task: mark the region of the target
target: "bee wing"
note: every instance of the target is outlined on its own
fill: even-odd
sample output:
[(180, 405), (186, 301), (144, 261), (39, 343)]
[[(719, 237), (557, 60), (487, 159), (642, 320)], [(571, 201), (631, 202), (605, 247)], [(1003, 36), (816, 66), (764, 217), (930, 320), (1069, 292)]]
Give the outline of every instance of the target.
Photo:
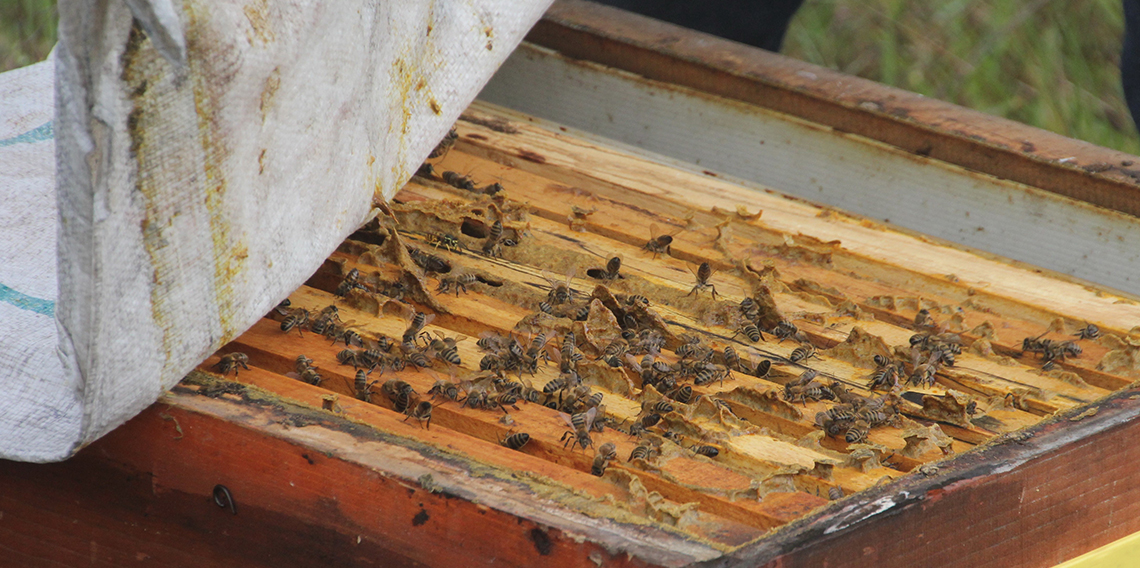
[(571, 282), (575, 276), (577, 270), (577, 266), (573, 266), (567, 271), (565, 283), (568, 288)]
[(655, 223), (650, 223), (649, 227), (650, 233), (650, 240), (655, 241), (661, 234), (659, 226)]
[(624, 356), (627, 363), (628, 367), (636, 373), (640, 373), (643, 372), (643, 368), (640, 364), (636, 357), (631, 354), (627, 352)]
[(575, 427), (569, 414), (560, 412), (559, 415), (562, 420), (572, 429), (576, 428)]
[(436, 318), (436, 314), (427, 314), (424, 320), (424, 324), (423, 324), (425, 327), (430, 324)]
[(547, 271), (544, 269), (540, 271), (540, 276), (549, 284), (551, 288), (555, 288), (559, 285), (558, 281)]
[(591, 407), (586, 413), (586, 422), (585, 429), (588, 431), (592, 429), (593, 423), (595, 418), (597, 414), (597, 407)]
[(466, 340), (468, 336), (461, 335), (459, 335), (453, 338), (452, 337), (453, 344), (457, 344), (458, 343)]

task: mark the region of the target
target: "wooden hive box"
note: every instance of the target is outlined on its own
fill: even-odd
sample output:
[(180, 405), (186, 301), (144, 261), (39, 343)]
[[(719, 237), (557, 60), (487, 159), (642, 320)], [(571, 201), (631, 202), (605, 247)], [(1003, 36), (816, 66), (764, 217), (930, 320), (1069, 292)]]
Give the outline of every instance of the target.
[[(476, 102), (457, 124), (457, 142), (399, 193), (386, 214), (351, 236), (289, 301), (219, 352), (152, 408), (67, 462), (46, 466), (6, 463), (0, 469), (0, 547), (16, 564), (317, 565), (496, 565), (1048, 566), (1140, 529), (1134, 446), (1140, 308), (1132, 298), (772, 192), (758, 192), (705, 172), (676, 167), (490, 104)], [(566, 419), (590, 405), (551, 385), (570, 367), (604, 408), (585, 448)], [(403, 381), (431, 406), (431, 423), (398, 408), (402, 399), (386, 395), (387, 381)], [(360, 351), (380, 345), (395, 343), (357, 389)], [(321, 334), (313, 325), (328, 306), (337, 306), (339, 333)], [(315, 385), (299, 380), (298, 355), (309, 358), (322, 379)], [(398, 345), (418, 311), (430, 317), (406, 349)], [(477, 344), (489, 338), (518, 339), (518, 354)], [(220, 360), (243, 353), (249, 364), (220, 374)], [(457, 338), (455, 365), (431, 339)], [(433, 387), (454, 384), (460, 400), (429, 394)], [(296, 310), (307, 310), (309, 321), (283, 332)], [(707, 287), (695, 286), (702, 262), (712, 270)], [(520, 432), (530, 437), (517, 451), (503, 444)], [(596, 458), (605, 443), (617, 450), (612, 461)], [(362, 346), (344, 344), (348, 329), (362, 337)], [(562, 365), (562, 354), (581, 353), (580, 361)], [(670, 367), (654, 372), (647, 355)], [(647, 458), (629, 459), (640, 446)]]

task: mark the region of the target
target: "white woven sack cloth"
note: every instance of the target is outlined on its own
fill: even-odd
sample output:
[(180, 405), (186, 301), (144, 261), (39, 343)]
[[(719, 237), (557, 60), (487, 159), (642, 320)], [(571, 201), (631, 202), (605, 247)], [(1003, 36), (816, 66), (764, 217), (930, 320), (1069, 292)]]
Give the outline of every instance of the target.
[(401, 187), (543, 12), (551, 0), (399, 0), (270, 2), (266, 0), (61, 0), (59, 44), (48, 62), (0, 75), (0, 386), (0, 458), (41, 462), (63, 460), (147, 407), (208, 355), (249, 327), (304, 281), (347, 235), (371, 216), (374, 195), (388, 199)]

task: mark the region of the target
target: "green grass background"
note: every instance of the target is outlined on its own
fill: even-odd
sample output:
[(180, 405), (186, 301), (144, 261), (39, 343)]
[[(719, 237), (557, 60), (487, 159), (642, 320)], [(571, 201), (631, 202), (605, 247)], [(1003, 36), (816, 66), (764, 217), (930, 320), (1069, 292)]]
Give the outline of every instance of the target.
[[(1140, 153), (1140, 142), (1122, 98), (1118, 66), (1123, 20), (1120, 0), (940, 0), (807, 0), (788, 31), (784, 52), (793, 57), (1134, 154)], [(55, 43), (55, 2), (51, 0), (0, 0), (0, 71), (23, 66), (43, 59)]]

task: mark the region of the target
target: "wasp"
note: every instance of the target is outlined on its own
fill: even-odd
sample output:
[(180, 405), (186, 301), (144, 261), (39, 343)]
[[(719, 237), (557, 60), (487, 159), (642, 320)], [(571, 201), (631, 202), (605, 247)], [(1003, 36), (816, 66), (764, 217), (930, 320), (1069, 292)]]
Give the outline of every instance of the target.
[(463, 247), (461, 241), (455, 236), (448, 233), (439, 232), (429, 235), (428, 242), (436, 248), (442, 247), (446, 250), (453, 252), (459, 252)]
[(512, 450), (521, 450), (530, 440), (529, 434), (521, 431), (520, 433), (508, 434), (506, 438), (500, 440), (500, 444)]
[(658, 254), (671, 254), (671, 245), (673, 241), (673, 235), (667, 234), (660, 234), (659, 226), (651, 222), (649, 229), (650, 229), (650, 239), (642, 248), (647, 251), (652, 253), (655, 259)]
[(696, 279), (696, 283), (688, 295), (692, 295), (700, 290), (711, 289), (713, 299), (716, 300), (717, 294), (715, 286), (709, 281), (715, 272), (710, 263), (706, 262), (701, 263), (696, 271), (690, 270), (694, 275)]
[(237, 377), (238, 369), (239, 366), (249, 371), (248, 363), (249, 357), (244, 353), (238, 352), (234, 352), (224, 356), (215, 364), (215, 368), (224, 376), (232, 369)]
[(564, 433), (561, 440), (567, 443), (573, 443), (581, 446), (583, 450), (593, 445), (593, 441), (589, 434), (595, 417), (597, 412), (596, 408), (591, 408), (584, 412), (572, 415), (568, 415), (564, 413), (559, 413), (563, 420), (571, 429)]

